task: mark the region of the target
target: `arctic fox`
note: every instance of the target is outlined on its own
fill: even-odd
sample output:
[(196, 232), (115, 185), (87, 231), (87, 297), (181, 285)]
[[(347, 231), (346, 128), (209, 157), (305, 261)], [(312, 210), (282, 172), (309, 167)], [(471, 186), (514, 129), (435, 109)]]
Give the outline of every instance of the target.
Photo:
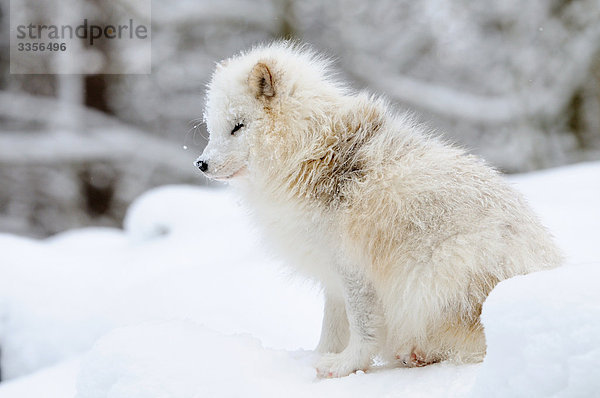
[(369, 368), (375, 355), (397, 366), (421, 366), (444, 360), (463, 362), (482, 361), (487, 347), (480, 317), (483, 301), (499, 281), (521, 274), (557, 267), (562, 257), (552, 239), (520, 195), (509, 186), (498, 173), (480, 159), (433, 136), (407, 116), (396, 112), (383, 98), (355, 91), (333, 78), (330, 61), (305, 46), (278, 42), (237, 55), (218, 64), (208, 87), (205, 117), (211, 140), (195, 164), (208, 178), (232, 182), (248, 201), (267, 237), (296, 268), (321, 283), (326, 300), (321, 338), (317, 348), (322, 355), (316, 367), (320, 377), (338, 377)]

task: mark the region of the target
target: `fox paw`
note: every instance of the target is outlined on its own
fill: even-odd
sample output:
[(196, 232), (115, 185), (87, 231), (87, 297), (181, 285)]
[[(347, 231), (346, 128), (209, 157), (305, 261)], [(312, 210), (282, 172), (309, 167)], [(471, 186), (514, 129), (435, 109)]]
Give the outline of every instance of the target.
[(399, 355), (401, 354), (396, 355), (396, 359), (400, 361), (403, 366), (408, 367), (423, 367), (435, 363), (436, 361), (426, 359), (424, 354), (421, 350), (413, 349), (409, 355)]
[(367, 371), (370, 363), (370, 359), (366, 360), (351, 354), (345, 351), (342, 352), (337, 354), (330, 353), (322, 355), (316, 366), (317, 376), (321, 378), (337, 378), (346, 376), (359, 370)]

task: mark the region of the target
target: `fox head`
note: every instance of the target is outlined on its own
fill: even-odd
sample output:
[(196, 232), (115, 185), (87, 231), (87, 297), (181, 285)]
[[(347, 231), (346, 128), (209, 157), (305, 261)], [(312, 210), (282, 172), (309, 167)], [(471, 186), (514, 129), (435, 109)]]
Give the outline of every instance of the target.
[(342, 88), (328, 78), (329, 61), (309, 50), (285, 43), (277, 43), (264, 47), (260, 47), (221, 62), (217, 66), (208, 87), (204, 118), (210, 135), (208, 145), (195, 164), (208, 178), (219, 180), (231, 180), (244, 177), (270, 169), (284, 169), (296, 165), (306, 156), (302, 154), (313, 146), (315, 122), (325, 110), (332, 97), (337, 96)]

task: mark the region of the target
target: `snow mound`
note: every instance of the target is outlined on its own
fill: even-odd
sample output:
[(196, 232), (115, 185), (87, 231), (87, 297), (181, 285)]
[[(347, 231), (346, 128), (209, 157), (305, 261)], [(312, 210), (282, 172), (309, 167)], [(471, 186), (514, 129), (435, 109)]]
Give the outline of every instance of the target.
[(345, 378), (330, 380), (317, 380), (313, 362), (317, 359), (313, 351), (288, 351), (265, 349), (258, 340), (247, 335), (223, 335), (193, 323), (184, 321), (170, 321), (117, 329), (100, 339), (83, 361), (77, 384), (77, 398), (182, 398), (215, 397), (324, 397), (339, 397), (420, 396), (410, 393), (420, 389), (428, 397), (442, 397), (450, 395), (465, 396), (474, 377), (475, 366), (457, 366), (449, 364), (434, 365), (420, 371), (413, 369), (389, 369), (351, 375)]
[(485, 327), (488, 350), (473, 392), (472, 397), (594, 397), (600, 390), (600, 373), (597, 368), (600, 361), (600, 290), (597, 285), (600, 278), (600, 263), (592, 265), (564, 267), (557, 269), (514, 278), (501, 282), (492, 292), (486, 301), (483, 309), (482, 318)]
[[(190, 186), (163, 186), (149, 191), (143, 194), (130, 205), (124, 221), (124, 228), (130, 238), (141, 241), (155, 238), (173, 233), (184, 234), (193, 234), (197, 239), (205, 235), (207, 231), (225, 225), (227, 226), (244, 221), (244, 217), (240, 217), (242, 211), (238, 203), (232, 196), (220, 189), (200, 189), (203, 195), (199, 195), (199, 188)], [(218, 211), (227, 208), (232, 211)]]
[[(292, 358), (290, 354), (284, 351), (264, 350), (257, 339), (247, 336), (225, 336), (190, 322), (170, 321), (117, 329), (102, 338), (93, 348), (83, 363), (77, 384), (78, 393), (77, 398), (134, 398), (171, 397), (184, 398), (230, 396), (283, 396), (295, 378), (310, 380), (314, 377), (314, 369)], [(253, 384), (244, 382), (253, 379)]]

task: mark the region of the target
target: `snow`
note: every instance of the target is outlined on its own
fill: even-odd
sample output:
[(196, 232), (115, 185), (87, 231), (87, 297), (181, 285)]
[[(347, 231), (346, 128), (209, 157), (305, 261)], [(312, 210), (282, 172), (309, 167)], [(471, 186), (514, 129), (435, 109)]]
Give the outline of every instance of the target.
[(74, 397), (76, 393), (76, 388), (74, 380), (76, 379), (80, 364), (80, 359), (77, 357), (42, 369), (24, 377), (4, 382), (0, 384), (0, 397), (31, 398), (35, 398), (46, 397), (50, 398), (55, 397)]
[[(326, 397), (347, 396), (347, 392), (352, 390), (352, 396), (384, 396), (389, 393), (400, 394), (409, 392), (416, 386), (428, 392), (427, 396), (443, 396), (447, 389), (459, 391), (465, 389), (460, 383), (474, 373), (474, 366), (468, 366), (463, 369), (448, 364), (440, 365), (431, 372), (444, 380), (444, 384), (429, 386), (427, 378), (419, 377), (417, 369), (355, 374), (343, 379), (317, 381), (312, 363), (316, 356), (310, 351), (285, 351), (264, 348), (258, 339), (245, 335), (226, 336), (188, 321), (172, 321), (133, 326), (116, 330), (101, 339), (84, 360), (78, 382), (79, 397), (94, 398), (107, 397), (118, 398), (175, 397), (181, 398), (204, 397), (238, 397), (245, 396), (268, 397)], [(454, 375), (462, 375), (458, 383), (454, 379)]]
[(597, 364), (600, 359), (600, 289), (596, 286), (600, 276), (600, 264), (565, 267), (551, 271), (512, 278), (499, 284), (487, 298), (482, 317), (486, 330), (488, 349), (487, 356), (481, 368), (473, 393), (473, 397), (542, 397), (549, 396), (590, 397), (598, 394), (600, 383), (600, 371)]
[(597, 364), (600, 360), (600, 291), (593, 286), (600, 276), (600, 249), (597, 245), (597, 229), (600, 222), (600, 163), (589, 163), (513, 177), (512, 182), (523, 192), (566, 252), (568, 265), (556, 270), (514, 278), (498, 285), (484, 305), (483, 316), (489, 352), (483, 364), (463, 365), (444, 363), (416, 369), (379, 369), (334, 380), (316, 380), (313, 364), (316, 357), (312, 351), (318, 340), (323, 303), (317, 287), (295, 276), (264, 248), (242, 205), (229, 190), (179, 186), (162, 187), (148, 192), (131, 205), (122, 230), (101, 228), (74, 230), (40, 241), (0, 234), (0, 362), (3, 380), (0, 384), (0, 398), (44, 396), (76, 398), (246, 396), (335, 397), (384, 396), (471, 397), (504, 396), (591, 396), (600, 389)]

